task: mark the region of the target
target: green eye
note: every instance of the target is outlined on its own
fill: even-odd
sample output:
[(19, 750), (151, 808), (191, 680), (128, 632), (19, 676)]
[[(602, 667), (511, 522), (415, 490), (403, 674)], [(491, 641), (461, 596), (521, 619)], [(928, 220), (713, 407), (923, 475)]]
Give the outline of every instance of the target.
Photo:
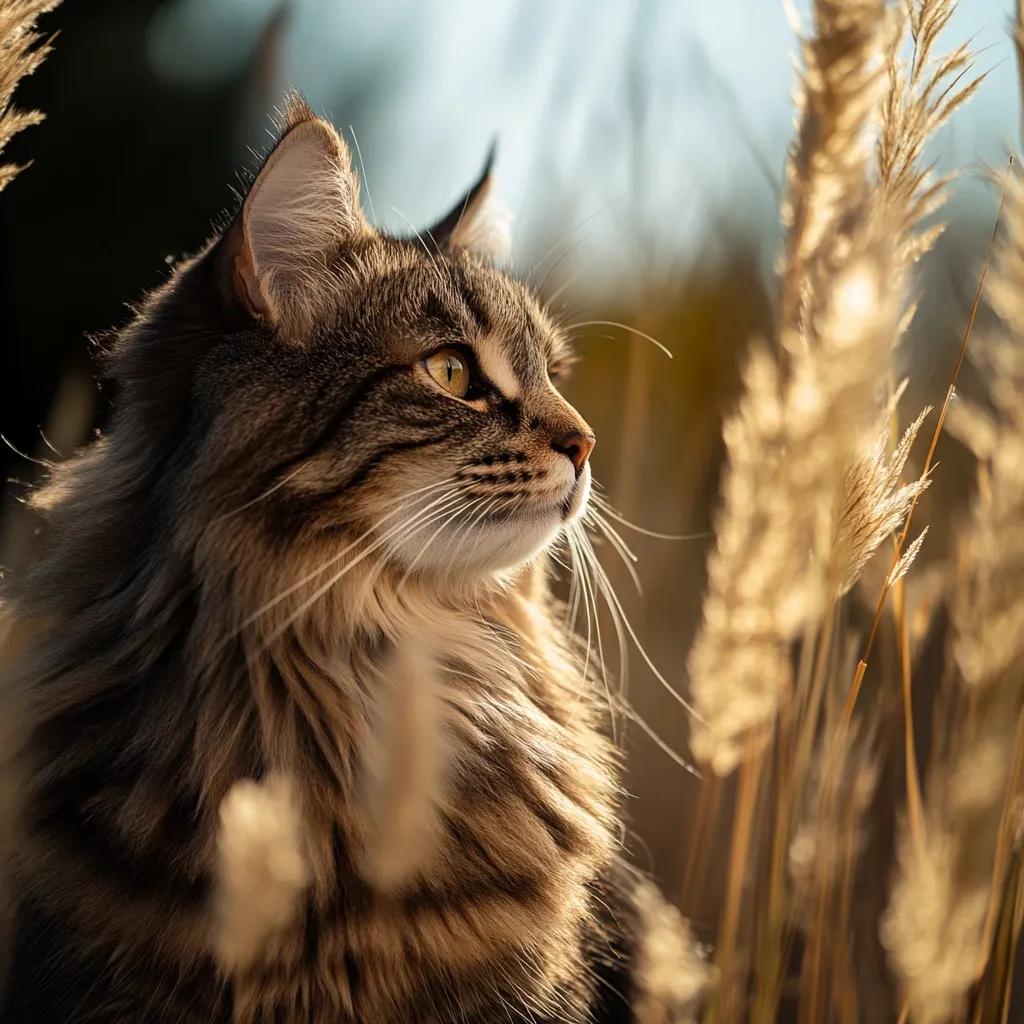
[(457, 398), (465, 398), (471, 387), (472, 377), (466, 358), (456, 348), (442, 348), (424, 359), (424, 366), (434, 381), (450, 394)]

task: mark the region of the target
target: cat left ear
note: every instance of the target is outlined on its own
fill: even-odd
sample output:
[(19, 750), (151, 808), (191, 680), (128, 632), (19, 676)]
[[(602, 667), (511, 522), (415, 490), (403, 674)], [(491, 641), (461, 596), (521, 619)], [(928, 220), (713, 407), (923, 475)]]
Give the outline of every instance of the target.
[(496, 143), (492, 143), (482, 171), (477, 180), (446, 215), (425, 233), (438, 247), (468, 250), (496, 262), (505, 261), (511, 249), (511, 213), (495, 195), (493, 169), (496, 152)]
[(236, 298), (249, 315), (287, 333), (301, 335), (315, 323), (337, 283), (332, 267), (340, 252), (373, 233), (361, 212), (358, 182), (345, 144), (331, 124), (315, 115), (301, 98), (293, 95), (287, 103), (280, 138), (255, 179), (239, 213), (225, 238), (228, 272)]

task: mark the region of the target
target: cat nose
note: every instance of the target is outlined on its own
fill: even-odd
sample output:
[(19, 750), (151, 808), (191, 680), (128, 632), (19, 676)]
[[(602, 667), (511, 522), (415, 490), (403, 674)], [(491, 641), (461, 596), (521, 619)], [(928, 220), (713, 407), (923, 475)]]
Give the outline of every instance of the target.
[(573, 431), (559, 439), (552, 441), (552, 449), (566, 455), (573, 463), (577, 476), (582, 472), (596, 444), (596, 439), (594, 435)]

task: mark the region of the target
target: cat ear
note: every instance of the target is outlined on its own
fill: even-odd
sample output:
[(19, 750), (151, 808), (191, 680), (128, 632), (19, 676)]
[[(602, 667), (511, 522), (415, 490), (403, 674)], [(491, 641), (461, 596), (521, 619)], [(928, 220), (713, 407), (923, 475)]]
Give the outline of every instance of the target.
[(511, 249), (511, 213), (495, 195), (492, 170), (496, 152), (496, 144), (492, 144), (479, 178), (454, 206), (451, 211), (429, 230), (429, 235), (439, 247), (465, 249), (497, 262), (505, 261)]
[(372, 233), (359, 206), (359, 185), (344, 142), (330, 123), (316, 116), (299, 96), (292, 96), (287, 103), (280, 138), (259, 172), (226, 239), (233, 290), (238, 301), (253, 316), (274, 327), (300, 333), (312, 326), (337, 283), (331, 266), (340, 251)]

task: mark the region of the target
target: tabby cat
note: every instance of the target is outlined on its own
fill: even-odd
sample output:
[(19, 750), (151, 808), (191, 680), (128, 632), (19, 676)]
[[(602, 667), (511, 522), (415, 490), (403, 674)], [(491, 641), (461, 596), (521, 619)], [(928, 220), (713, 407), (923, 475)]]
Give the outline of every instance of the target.
[[(533, 295), (472, 249), (490, 180), (486, 174), (446, 218), (421, 238), (388, 238), (364, 220), (348, 151), (334, 128), (293, 97), (274, 147), (229, 226), (149, 297), (107, 352), (116, 405), (106, 434), (58, 468), (34, 501), (48, 519), (49, 553), (8, 597), (18, 616), (39, 623), (35, 648), (6, 695), (7, 721), (21, 707), (11, 769), (19, 771), (20, 832), (7, 868), (15, 908), (3, 1022), (326, 1024), (674, 1020), (676, 1008), (652, 995), (635, 966), (645, 947), (637, 877), (620, 859), (615, 753), (602, 734), (606, 714), (547, 586), (545, 552), (587, 504), (593, 432), (553, 385), (570, 360), (565, 338)], [(437, 713), (412, 714), (415, 728), (436, 731), (445, 755), (435, 784), (416, 797), (430, 806), (421, 857), (405, 848), (387, 871), (373, 860), (384, 823), (372, 796), (394, 685), (403, 649), (423, 650), (420, 684), (437, 692)], [(224, 836), (237, 818), (255, 837)], [(277, 889), (292, 897), (272, 913)]]

